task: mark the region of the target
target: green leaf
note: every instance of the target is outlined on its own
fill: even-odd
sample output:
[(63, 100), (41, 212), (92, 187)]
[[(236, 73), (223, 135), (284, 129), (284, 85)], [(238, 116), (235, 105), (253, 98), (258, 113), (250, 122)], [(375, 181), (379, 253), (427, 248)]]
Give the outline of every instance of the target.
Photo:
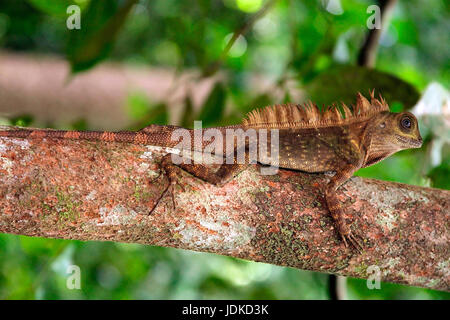
[(286, 90), (285, 93), (283, 100), (283, 102), (284, 104), (289, 103), (292, 101), (291, 98), (291, 97), (288, 90)]
[(209, 126), (218, 123), (222, 118), (225, 107), (226, 93), (224, 88), (221, 83), (217, 83), (211, 92), (209, 96), (205, 102), (201, 110), (199, 115), (199, 119), (203, 121), (203, 126)]
[(152, 105), (148, 113), (143, 119), (144, 126), (147, 126), (151, 124), (155, 124), (164, 125), (168, 124), (168, 109), (166, 104), (164, 103), (159, 103), (155, 105)]
[(33, 122), (33, 120), (34, 120), (32, 115), (24, 114), (26, 115), (21, 115), (17, 117), (10, 119), (11, 124), (15, 126), (26, 127), (30, 126)]
[(258, 108), (260, 108), (274, 104), (274, 98), (268, 93), (261, 93), (263, 94), (258, 94), (257, 96), (249, 98), (244, 95), (238, 98), (242, 101), (238, 102), (238, 109), (241, 113), (245, 115), (246, 114), (252, 110)]
[(194, 126), (193, 125), (193, 121), (195, 120), (194, 111), (192, 103), (192, 101), (189, 94), (185, 96), (185, 104), (183, 114), (181, 118), (181, 126), (186, 128)]
[(369, 90), (375, 89), (375, 95), (381, 94), (389, 104), (396, 102), (401, 103), (406, 109), (411, 107), (419, 100), (419, 93), (412, 85), (397, 77), (387, 73), (363, 67), (351, 66), (345, 66), (333, 69), (318, 76), (305, 87), (311, 100), (320, 106), (323, 104), (329, 105), (335, 102), (343, 102), (347, 104), (355, 104), (356, 92), (360, 92), (367, 97), (369, 96)]
[(62, 0), (28, 0), (29, 3), (34, 7), (44, 13), (53, 16), (62, 17), (67, 16), (67, 8), (72, 5), (78, 5), (82, 10), (88, 2), (84, 1)]
[(443, 189), (450, 190), (450, 161), (444, 161), (442, 164), (437, 167), (433, 168), (433, 169), (428, 175), (432, 182), (432, 187), (437, 188)]
[(69, 42), (67, 48), (67, 55), (71, 65), (72, 73), (80, 72), (89, 68), (105, 58), (110, 53), (117, 35), (124, 23), (128, 14), (137, 0), (129, 0), (125, 1), (113, 0), (104, 0), (100, 1), (91, 1), (88, 7), (81, 17), (81, 30), (70, 30)]
[(130, 117), (138, 121), (137, 127), (132, 129), (139, 129), (150, 124), (167, 124), (168, 120), (168, 114), (166, 105), (162, 103), (152, 103), (144, 92), (140, 91), (134, 91), (129, 94), (127, 98), (127, 107)]
[(151, 104), (148, 97), (144, 92), (140, 91), (134, 91), (129, 93), (127, 97), (127, 107), (129, 115), (134, 119), (139, 120), (146, 116), (151, 108)]
[(87, 121), (84, 119), (79, 119), (72, 123), (70, 127), (74, 130), (84, 131), (89, 129)]

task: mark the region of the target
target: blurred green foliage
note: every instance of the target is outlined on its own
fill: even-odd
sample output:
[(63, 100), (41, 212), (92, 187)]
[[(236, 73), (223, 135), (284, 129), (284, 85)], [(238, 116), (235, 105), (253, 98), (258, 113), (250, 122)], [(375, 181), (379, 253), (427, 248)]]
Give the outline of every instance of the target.
[[(194, 111), (190, 95), (186, 95), (181, 125), (191, 126), (194, 119), (202, 119), (205, 126), (234, 123), (252, 108), (292, 100), (286, 82), (294, 80), (297, 87), (319, 104), (342, 100), (350, 104), (357, 90), (366, 93), (369, 88), (375, 88), (384, 94), (397, 112), (417, 103), (419, 93), (433, 80), (447, 87), (450, 83), (448, 34), (449, 2), (444, 0), (399, 0), (390, 25), (381, 38), (375, 70), (356, 66), (356, 58), (367, 31), (367, 7), (374, 1), (364, 0), (334, 1), (335, 7), (330, 9), (328, 1), (309, 1), (279, 0), (240, 37), (227, 55), (223, 56), (223, 50), (234, 31), (242, 27), (268, 1), (258, 0), (143, 0), (139, 1), (113, 0), (46, 0), (1, 0), (0, 5), (0, 45), (8, 50), (59, 54), (68, 58), (74, 73), (90, 69), (105, 59), (136, 65), (151, 65), (174, 69), (178, 72), (194, 69), (205, 75), (207, 70), (218, 70), (227, 75), (227, 81), (215, 85), (200, 111)], [(209, 254), (130, 244), (52, 240), (0, 234), (0, 299), (7, 299), (325, 299), (329, 298), (328, 275), (256, 263)], [(430, 168), (427, 149), (405, 151), (371, 167), (360, 170), (357, 175), (414, 184), (449, 188), (450, 175), (448, 156), (444, 156), (441, 165)], [(348, 297), (358, 299), (450, 299), (448, 293), (383, 283), (382, 290), (368, 290), (364, 280), (348, 279)], [(143, 92), (131, 92), (126, 103), (129, 114), (136, 122), (136, 129), (151, 123), (167, 123), (171, 111), (166, 104), (149, 100)], [(82, 273), (82, 290), (66, 289), (66, 267), (72, 264), (80, 266)], [(81, 9), (82, 30), (68, 30), (66, 26), (68, 4), (78, 4)], [(273, 84), (266, 92), (253, 96), (249, 94), (253, 75), (260, 75), (272, 80)], [(24, 116), (11, 120), (12, 124), (24, 126), (32, 124), (33, 118)], [(86, 122), (82, 118), (71, 126), (76, 129), (88, 129)], [(233, 107), (229, 110), (225, 108), (230, 101)]]
[(91, 1), (86, 9), (83, 13), (83, 27), (78, 30), (72, 30), (69, 36), (66, 51), (73, 73), (82, 71), (90, 68), (103, 59), (109, 54), (113, 46), (117, 34), (122, 27), (128, 14), (138, 0), (127, 0), (126, 2), (105, 0), (106, 1)]
[(308, 93), (312, 101), (320, 105), (328, 105), (339, 100), (349, 105), (355, 102), (355, 92), (359, 91), (369, 98), (369, 93), (373, 88), (377, 89), (376, 95), (381, 94), (385, 100), (391, 103), (399, 102), (407, 108), (411, 108), (419, 99), (419, 94), (414, 86), (387, 73), (356, 66), (345, 66), (336, 68), (322, 73), (316, 77), (306, 87)]

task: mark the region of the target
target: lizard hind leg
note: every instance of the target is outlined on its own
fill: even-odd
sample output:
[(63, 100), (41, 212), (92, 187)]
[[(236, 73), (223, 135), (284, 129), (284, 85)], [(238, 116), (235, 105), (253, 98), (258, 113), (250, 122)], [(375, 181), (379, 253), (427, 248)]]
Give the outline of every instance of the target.
[[(183, 192), (185, 187), (178, 183), (178, 177), (176, 172), (177, 168), (171, 161), (171, 154), (169, 153), (162, 157), (160, 165), (162, 170), (165, 174), (168, 180), (168, 184), (156, 201), (152, 209), (150, 210), (149, 215), (151, 215), (154, 211), (160, 202), (165, 196), (169, 192), (171, 195), (173, 207), (175, 210), (176, 206), (174, 194), (174, 189), (176, 185), (179, 185)], [(162, 172), (153, 180), (157, 180), (161, 176)]]
[(168, 177), (169, 183), (163, 192), (157, 200), (155, 205), (149, 213), (150, 215), (164, 196), (169, 192), (171, 193), (173, 205), (175, 209), (174, 189), (177, 184), (184, 190), (184, 187), (178, 183), (178, 179), (177, 170), (182, 169), (195, 177), (207, 183), (215, 185), (219, 187), (231, 180), (239, 173), (249, 166), (246, 164), (241, 164), (235, 163), (229, 164), (223, 163), (215, 172), (211, 166), (204, 164), (199, 164), (181, 163), (176, 165), (171, 162), (171, 154), (166, 154), (161, 161), (161, 166), (167, 177)]

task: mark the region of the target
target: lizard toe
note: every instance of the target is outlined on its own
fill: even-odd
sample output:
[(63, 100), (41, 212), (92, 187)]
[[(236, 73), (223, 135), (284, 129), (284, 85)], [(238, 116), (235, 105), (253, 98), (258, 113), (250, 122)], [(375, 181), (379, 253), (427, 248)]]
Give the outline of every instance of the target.
[(347, 241), (346, 241), (347, 239), (352, 246), (354, 248), (361, 254), (364, 249), (364, 248), (361, 243), (357, 238), (352, 232), (347, 233), (349, 234), (343, 235), (343, 239), (346, 246), (347, 248)]
[(175, 211), (176, 207), (176, 204), (174, 192), (175, 187), (174, 189), (175, 184), (171, 183), (169, 183), (162, 193), (160, 195), (156, 201), (155, 200), (155, 204), (153, 207), (150, 211), (148, 215), (151, 215), (155, 210), (158, 205), (161, 201), (166, 195), (168, 193), (170, 193), (172, 201), (173, 208)]

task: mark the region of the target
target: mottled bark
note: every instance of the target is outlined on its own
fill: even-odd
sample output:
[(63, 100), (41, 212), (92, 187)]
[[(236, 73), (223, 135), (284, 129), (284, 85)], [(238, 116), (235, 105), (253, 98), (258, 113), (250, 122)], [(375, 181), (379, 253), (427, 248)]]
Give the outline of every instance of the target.
[(208, 252), (303, 269), (361, 278), (368, 278), (372, 264), (380, 268), (381, 280), (441, 290), (450, 291), (449, 236), (450, 192), (448, 191), (354, 177), (340, 189), (339, 198), (345, 204), (354, 233), (363, 239), (365, 249), (361, 254), (344, 246), (332, 224), (320, 187), (330, 178), (326, 175), (302, 173), (284, 170), (273, 176), (260, 175), (258, 166), (251, 167), (222, 188), (208, 185), (180, 171), (180, 182), (185, 190), (177, 189), (175, 195), (176, 207), (174, 211), (170, 196), (165, 197), (158, 208), (149, 216), (149, 211), (168, 182), (163, 176), (152, 182), (158, 175), (158, 160), (162, 153), (155, 147), (81, 141), (31, 140), (0, 138), (0, 232), (52, 238), (130, 242)]

